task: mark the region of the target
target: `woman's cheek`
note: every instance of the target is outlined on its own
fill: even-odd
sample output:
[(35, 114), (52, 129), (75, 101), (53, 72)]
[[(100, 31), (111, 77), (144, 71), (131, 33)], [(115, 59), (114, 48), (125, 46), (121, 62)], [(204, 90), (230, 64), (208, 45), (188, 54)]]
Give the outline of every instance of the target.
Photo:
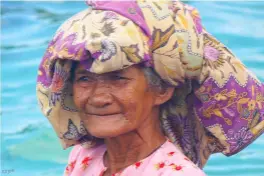
[(141, 103), (135, 91), (135, 89), (130, 88), (128, 89), (124, 89), (123, 91), (119, 91), (117, 99), (117, 101), (119, 105), (124, 113), (124, 116), (129, 122), (134, 124), (135, 122), (138, 118), (138, 113), (139, 107)]
[(82, 87), (79, 87), (77, 86), (73, 88), (73, 100), (77, 108), (80, 109), (85, 106), (85, 104), (87, 101), (89, 97), (89, 95), (91, 91), (89, 91), (89, 90)]

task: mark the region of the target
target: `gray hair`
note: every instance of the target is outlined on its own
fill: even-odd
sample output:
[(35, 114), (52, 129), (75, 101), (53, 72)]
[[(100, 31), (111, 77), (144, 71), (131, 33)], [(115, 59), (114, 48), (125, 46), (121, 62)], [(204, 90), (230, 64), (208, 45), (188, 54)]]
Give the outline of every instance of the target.
[(168, 85), (168, 84), (165, 83), (161, 78), (152, 68), (148, 67), (143, 67), (142, 69), (147, 80), (148, 84), (151, 88), (157, 88), (161, 90), (165, 90)]

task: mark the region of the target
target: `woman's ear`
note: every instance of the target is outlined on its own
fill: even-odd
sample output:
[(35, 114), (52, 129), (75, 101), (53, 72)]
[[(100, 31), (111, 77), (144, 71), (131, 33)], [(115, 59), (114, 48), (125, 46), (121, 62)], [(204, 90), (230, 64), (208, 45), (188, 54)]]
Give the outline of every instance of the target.
[(173, 87), (169, 86), (165, 88), (161, 88), (163, 89), (158, 91), (157, 90), (154, 104), (156, 105), (160, 105), (166, 102), (171, 99), (171, 98), (173, 95), (175, 88)]

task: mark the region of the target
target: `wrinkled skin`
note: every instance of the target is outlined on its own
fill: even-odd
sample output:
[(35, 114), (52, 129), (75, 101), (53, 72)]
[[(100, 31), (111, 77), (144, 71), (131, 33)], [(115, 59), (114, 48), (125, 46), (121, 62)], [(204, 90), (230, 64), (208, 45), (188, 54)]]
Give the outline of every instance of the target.
[(99, 138), (103, 138), (107, 147), (107, 153), (105, 156), (105, 164), (109, 169), (103, 174), (106, 176), (114, 173), (147, 156), (165, 142), (165, 137), (160, 128), (159, 123), (159, 106), (170, 99), (174, 89), (169, 87), (165, 90), (161, 90), (157, 88), (151, 88), (148, 84), (143, 72), (140, 66), (132, 66), (121, 71), (101, 74), (100, 75), (88, 72), (83, 68), (81, 64), (78, 64), (74, 72), (73, 85), (73, 94), (74, 102), (79, 112), (80, 117), (90, 134)]

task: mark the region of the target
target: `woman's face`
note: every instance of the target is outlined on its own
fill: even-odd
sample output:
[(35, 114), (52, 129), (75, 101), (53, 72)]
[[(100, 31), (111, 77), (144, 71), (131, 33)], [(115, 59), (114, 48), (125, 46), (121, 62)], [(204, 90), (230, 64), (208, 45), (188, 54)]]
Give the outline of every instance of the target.
[(154, 107), (162, 103), (153, 89), (150, 89), (145, 78), (144, 73), (139, 66), (132, 66), (121, 71), (101, 74), (100, 75), (88, 72), (79, 63), (74, 71), (73, 94), (74, 102), (79, 111), (80, 117), (90, 134), (99, 138), (114, 137), (137, 129), (146, 119), (152, 117)]

